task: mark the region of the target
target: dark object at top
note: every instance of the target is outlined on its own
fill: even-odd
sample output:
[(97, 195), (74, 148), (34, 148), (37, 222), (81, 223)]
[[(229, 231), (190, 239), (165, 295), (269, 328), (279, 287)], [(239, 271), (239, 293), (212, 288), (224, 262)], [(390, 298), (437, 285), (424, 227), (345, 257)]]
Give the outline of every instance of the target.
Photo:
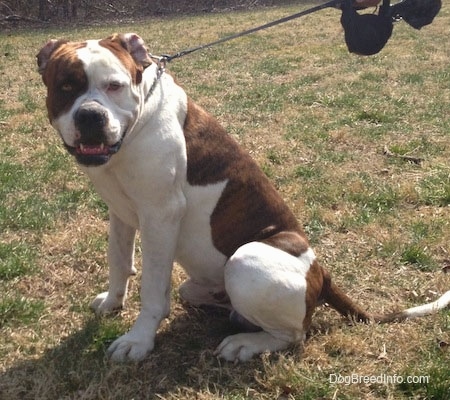
[(390, 7), (390, 14), (394, 19), (398, 19), (402, 18), (404, 20), (415, 29), (420, 29), (424, 26), (430, 24), (441, 9), (442, 1), (440, 0), (405, 0)]
[(379, 10), (378, 14), (359, 14), (354, 6), (353, 0), (343, 0), (341, 7), (342, 10), (341, 21), (345, 34), (345, 40), (349, 51), (361, 55), (372, 55), (378, 53), (385, 45), (391, 36), (393, 29), (393, 21), (404, 20), (415, 29), (420, 29), (424, 26), (430, 24), (440, 10), (442, 4), (441, 0), (405, 0), (390, 7), (390, 0), (384, 0)]
[(345, 32), (345, 40), (349, 51), (361, 55), (372, 55), (378, 53), (385, 45), (391, 36), (393, 28), (392, 18), (389, 12), (389, 0), (383, 0), (383, 5), (381, 6), (378, 14), (359, 14), (353, 6), (352, 0), (343, 0), (342, 7), (341, 23)]

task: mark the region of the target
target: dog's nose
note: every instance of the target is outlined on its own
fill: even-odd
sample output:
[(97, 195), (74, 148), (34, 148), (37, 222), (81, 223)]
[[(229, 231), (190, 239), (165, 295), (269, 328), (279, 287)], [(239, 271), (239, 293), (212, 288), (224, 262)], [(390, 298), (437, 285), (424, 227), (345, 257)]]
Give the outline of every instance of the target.
[(81, 136), (81, 140), (83, 143), (90, 142), (102, 142), (105, 137), (104, 128), (106, 127), (108, 120), (108, 116), (106, 111), (102, 106), (95, 102), (90, 102), (82, 105), (80, 107), (74, 114), (74, 122), (76, 127), (79, 131)]

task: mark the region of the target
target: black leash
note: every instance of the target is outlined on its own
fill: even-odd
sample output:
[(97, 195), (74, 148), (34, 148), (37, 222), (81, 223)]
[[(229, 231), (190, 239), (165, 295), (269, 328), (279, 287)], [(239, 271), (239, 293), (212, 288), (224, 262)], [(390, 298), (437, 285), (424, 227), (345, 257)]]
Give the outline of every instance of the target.
[(150, 54), (151, 58), (157, 59), (159, 63), (163, 65), (175, 59), (192, 53), (196, 51), (204, 49), (247, 35), (254, 33), (258, 31), (272, 27), (289, 21), (330, 7), (334, 7), (337, 5), (341, 4), (342, 0), (332, 0), (327, 2), (302, 11), (265, 24), (260, 26), (243, 31), (203, 45), (181, 51), (171, 55), (165, 54), (158, 57)]

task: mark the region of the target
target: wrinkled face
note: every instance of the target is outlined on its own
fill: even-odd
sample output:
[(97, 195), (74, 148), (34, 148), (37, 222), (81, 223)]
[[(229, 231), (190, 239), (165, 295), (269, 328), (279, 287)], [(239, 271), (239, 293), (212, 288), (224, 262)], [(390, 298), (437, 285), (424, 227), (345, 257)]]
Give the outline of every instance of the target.
[(135, 121), (139, 99), (137, 89), (142, 77), (142, 67), (137, 65), (129, 53), (118, 41), (109, 38), (100, 41), (94, 40), (77, 43), (50, 43), (55, 47), (46, 61), (42, 76), (48, 90), (46, 103), (51, 124), (60, 134), (68, 151), (83, 165), (100, 165), (105, 163), (117, 152), (128, 129)]

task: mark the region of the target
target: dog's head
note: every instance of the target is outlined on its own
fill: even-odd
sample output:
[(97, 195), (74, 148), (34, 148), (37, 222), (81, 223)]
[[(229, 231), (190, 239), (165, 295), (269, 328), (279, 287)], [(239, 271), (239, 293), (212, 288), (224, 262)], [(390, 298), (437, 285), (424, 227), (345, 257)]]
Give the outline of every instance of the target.
[(47, 87), (47, 98), (46, 102), (49, 119), (52, 125), (60, 134), (68, 151), (83, 165), (100, 165), (105, 163), (117, 152), (128, 129), (135, 120), (140, 100), (138, 87), (142, 80), (143, 70), (152, 63), (141, 37), (134, 34), (116, 34), (105, 39), (80, 42), (70, 42), (63, 40), (51, 40), (42, 48), (37, 56), (38, 67), (44, 83)]

